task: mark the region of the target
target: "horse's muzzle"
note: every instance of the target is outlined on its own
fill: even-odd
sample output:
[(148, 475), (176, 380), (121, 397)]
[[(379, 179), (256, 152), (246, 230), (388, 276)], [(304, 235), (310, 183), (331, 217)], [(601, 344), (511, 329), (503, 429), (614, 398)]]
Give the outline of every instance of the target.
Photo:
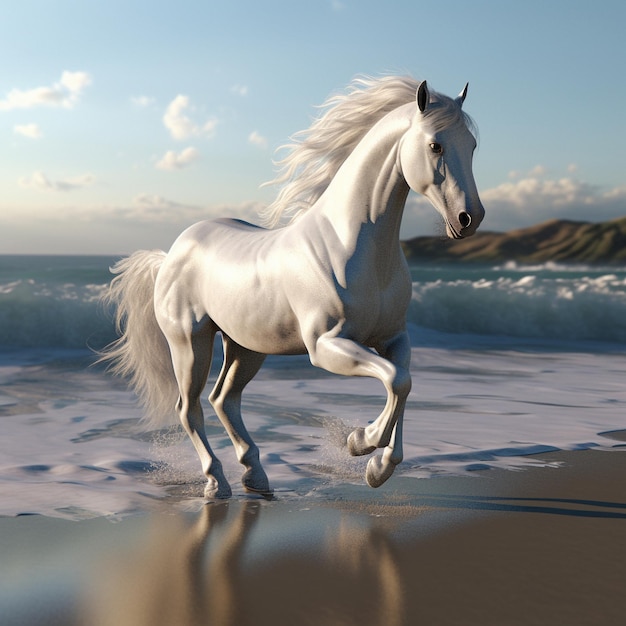
[(448, 235), (454, 239), (459, 239), (471, 236), (475, 233), (483, 218), (485, 213), (481, 203), (477, 210), (472, 213), (465, 211), (458, 212), (457, 221), (457, 225), (453, 226), (449, 221), (447, 224)]

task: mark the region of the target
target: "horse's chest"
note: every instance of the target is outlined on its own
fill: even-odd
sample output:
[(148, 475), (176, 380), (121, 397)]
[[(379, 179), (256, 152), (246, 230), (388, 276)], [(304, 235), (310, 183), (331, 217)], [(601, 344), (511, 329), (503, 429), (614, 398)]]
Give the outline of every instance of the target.
[(400, 274), (384, 285), (371, 280), (366, 286), (358, 290), (347, 290), (344, 294), (345, 317), (348, 322), (354, 321), (361, 328), (365, 335), (376, 337), (384, 336), (397, 333), (399, 329), (404, 327), (407, 309), (411, 298), (411, 282)]

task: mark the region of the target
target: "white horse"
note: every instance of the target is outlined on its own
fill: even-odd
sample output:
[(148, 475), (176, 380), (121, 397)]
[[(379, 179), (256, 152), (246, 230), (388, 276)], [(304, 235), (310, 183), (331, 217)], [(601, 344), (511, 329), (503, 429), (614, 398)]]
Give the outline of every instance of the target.
[(351, 433), (346, 444), (351, 455), (365, 455), (384, 447), (383, 454), (370, 459), (366, 472), (367, 484), (376, 488), (386, 481), (402, 458), (402, 422), (406, 398), (410, 390), (410, 345), (406, 329), (406, 313), (412, 289), (408, 267), (400, 245), (399, 230), (409, 188), (426, 196), (444, 219), (448, 236), (456, 239), (472, 235), (485, 215), (472, 173), (472, 158), (476, 143), (472, 123), (461, 109), (468, 87), (455, 99), (430, 91), (425, 83), (401, 76), (355, 80), (344, 94), (330, 98), (321, 117), (290, 146), (290, 154), (282, 161), (283, 173), (274, 182), (286, 183), (274, 204), (267, 211), (273, 227), (287, 211), (297, 214), (285, 226), (265, 229), (233, 218), (199, 222), (182, 233), (167, 254), (161, 251), (139, 251), (115, 265), (109, 297), (117, 306), (117, 324), (122, 336), (104, 352), (116, 373), (127, 376), (140, 397), (153, 427), (163, 426), (176, 413), (198, 452), (207, 481), (205, 498), (228, 498), (232, 491), (206, 438), (200, 397), (207, 382), (215, 334), (221, 332), (224, 350), (224, 364), (209, 399), (233, 443), (238, 459), (246, 468), (241, 481), (247, 490), (267, 494), (272, 490), (259, 458), (259, 451), (241, 419), (241, 397), (246, 384), (256, 375), (267, 354), (308, 354), (313, 365), (341, 375), (374, 377), (382, 382), (388, 395), (385, 407), (374, 422)]

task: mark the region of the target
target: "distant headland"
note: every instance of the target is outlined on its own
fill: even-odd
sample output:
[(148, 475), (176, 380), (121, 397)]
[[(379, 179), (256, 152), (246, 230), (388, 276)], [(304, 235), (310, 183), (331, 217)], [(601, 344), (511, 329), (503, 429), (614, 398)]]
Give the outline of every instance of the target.
[(451, 240), (433, 236), (412, 238), (401, 243), (408, 259), (415, 261), (440, 261), (493, 262), (511, 261), (541, 263), (550, 261), (568, 263), (626, 263), (626, 216), (611, 221), (595, 223), (561, 220), (551, 220), (526, 228), (502, 232), (479, 231), (468, 239)]

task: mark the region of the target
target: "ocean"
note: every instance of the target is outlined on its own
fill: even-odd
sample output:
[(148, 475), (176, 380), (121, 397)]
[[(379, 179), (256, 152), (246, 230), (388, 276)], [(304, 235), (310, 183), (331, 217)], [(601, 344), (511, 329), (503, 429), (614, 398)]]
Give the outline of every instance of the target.
[[(452, 474), (484, 475), (492, 467), (520, 470), (538, 464), (558, 471), (558, 462), (549, 458), (556, 451), (594, 448), (610, 450), (623, 445), (622, 431), (626, 428), (626, 268), (547, 264), (532, 266), (509, 263), (497, 265), (423, 264), (412, 266), (413, 298), (407, 317), (412, 341), (413, 386), (405, 416), (405, 459), (395, 474), (424, 480)], [(133, 393), (96, 363), (94, 353), (116, 337), (112, 317), (101, 302), (115, 258), (76, 256), (0, 256), (0, 515), (39, 514), (74, 519), (104, 516), (115, 518), (147, 510), (167, 498), (182, 509), (199, 506), (204, 482), (195, 450), (178, 429), (147, 433), (138, 428), (141, 412)], [(341, 445), (344, 429), (372, 421), (384, 405), (384, 392), (378, 380), (341, 378), (311, 367), (306, 357), (270, 357), (244, 394), (244, 418), (257, 443), (277, 498), (324, 497), (325, 488), (344, 482), (363, 483), (366, 459), (349, 457)], [(207, 432), (238, 498), (240, 471), (231, 444), (206, 401)], [(218, 372), (220, 358), (218, 341), (209, 386)], [(380, 489), (393, 490), (394, 476)]]

